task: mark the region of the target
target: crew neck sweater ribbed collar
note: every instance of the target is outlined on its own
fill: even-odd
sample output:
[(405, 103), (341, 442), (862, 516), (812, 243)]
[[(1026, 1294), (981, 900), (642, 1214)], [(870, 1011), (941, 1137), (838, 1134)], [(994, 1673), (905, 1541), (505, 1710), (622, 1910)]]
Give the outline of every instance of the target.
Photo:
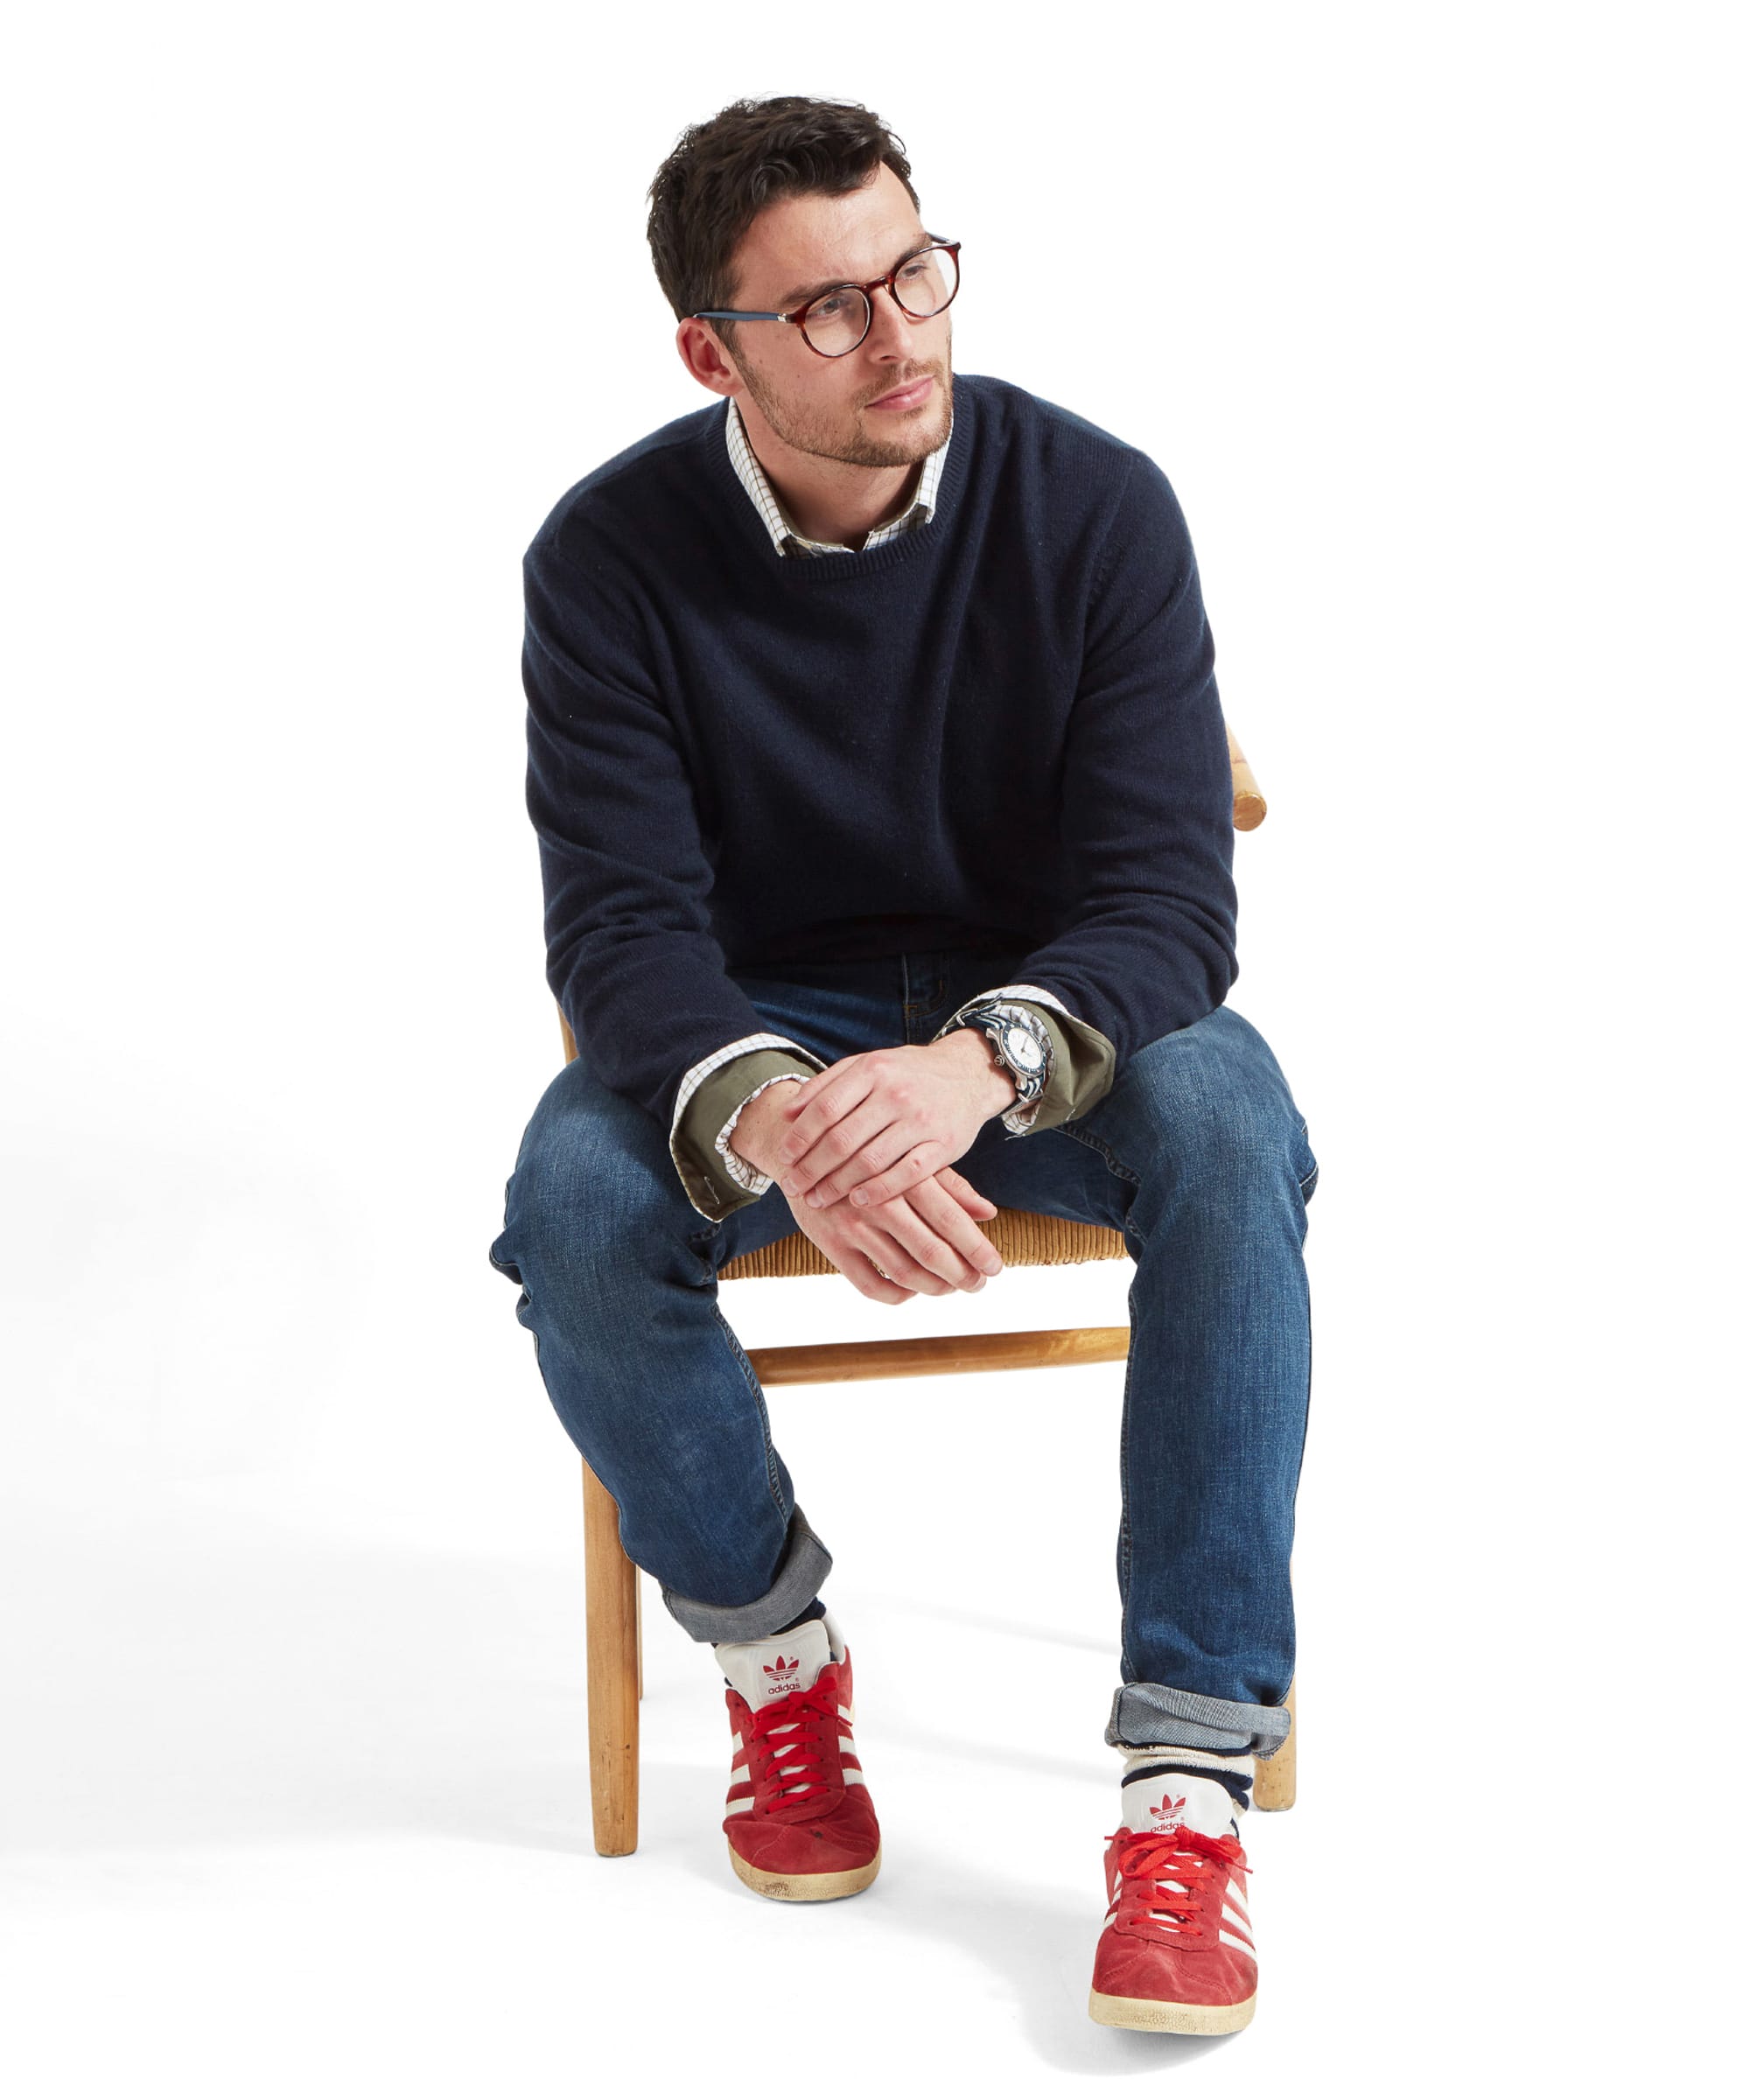
[[(766, 530), (747, 536), (756, 562), (797, 590), (824, 588), (883, 574), (917, 559), (922, 560), (938, 548), (963, 490), (978, 421), (973, 377), (958, 373), (953, 376), (953, 419), (935, 510), (928, 521), (878, 546), (844, 556), (796, 559), (778, 551)], [(726, 437), (727, 402), (709, 418), (703, 431), (702, 458), (724, 503), (730, 507), (745, 503), (745, 492), (731, 460)]]

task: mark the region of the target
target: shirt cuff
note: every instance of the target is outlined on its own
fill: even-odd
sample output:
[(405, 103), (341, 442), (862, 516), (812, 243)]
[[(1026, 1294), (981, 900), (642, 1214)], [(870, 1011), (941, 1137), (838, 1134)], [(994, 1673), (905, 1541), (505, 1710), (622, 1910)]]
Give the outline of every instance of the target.
[(805, 1078), (828, 1068), (823, 1060), (802, 1046), (775, 1033), (760, 1032), (724, 1046), (691, 1068), (680, 1083), (668, 1144), (675, 1167), (695, 1210), (715, 1222), (757, 1199), (770, 1185), (770, 1177), (756, 1175), (745, 1161), (737, 1163), (760, 1186), (743, 1181), (718, 1142), (748, 1100), (765, 1082), (781, 1076)]
[(801, 1082), (805, 1074), (794, 1071), (782, 1071), (760, 1081), (736, 1107), (714, 1139), (714, 1146), (737, 1183), (758, 1197), (766, 1191), (774, 1178), (744, 1160), (731, 1144), (732, 1136), (744, 1108), (767, 1087), (784, 1082)]

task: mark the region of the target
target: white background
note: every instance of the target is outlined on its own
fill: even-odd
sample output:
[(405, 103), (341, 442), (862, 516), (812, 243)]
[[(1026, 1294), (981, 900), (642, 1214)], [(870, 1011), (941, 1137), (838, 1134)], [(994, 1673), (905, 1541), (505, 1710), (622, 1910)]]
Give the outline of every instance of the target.
[[(6, 70), (8, 653), (3, 769), (4, 1312), (0, 2072), (21, 2095), (132, 2090), (156, 2066), (186, 2095), (663, 2090), (796, 2074), (847, 2093), (1180, 2071), (1208, 2090), (1509, 2090), (1563, 2073), (1602, 2091), (1698, 2048), (1730, 1870), (1708, 1792), (1734, 1727), (1735, 1634), (1722, 1602), (1733, 1425), (1733, 893), (1720, 843), (1736, 773), (1735, 80), (1715, 8), (471, 9), (351, 3), (289, 9), (62, 7), (15, 42)], [(578, 1469), (487, 1250), (522, 1127), (560, 1060), (524, 790), (518, 558), (555, 498), (597, 462), (706, 399), (682, 371), (645, 248), (646, 187), (681, 129), (736, 97), (794, 91), (864, 102), (906, 141), (928, 224), (964, 242), (955, 360), (1061, 402), (1150, 452), (1172, 479), (1197, 542), (1225, 702), (1271, 805), (1238, 850), (1242, 973), (1230, 1002), (1268, 1035), (1312, 1129), (1315, 1402), (1300, 1507), (1301, 1805), (1248, 1824), (1265, 1981), (1254, 2027), (1210, 2046), (1098, 2031), (1083, 2012), (1117, 1767), (1101, 1740), (1116, 1663), (1116, 1368), (777, 1393), (776, 1432), (837, 1567), (887, 1865), (868, 1896), (814, 1911), (757, 1902), (730, 1877), (718, 1825), (727, 1741), (715, 1674), (649, 1596), (641, 1851), (601, 1861), (587, 1825)], [(725, 1287), (742, 1340), (1121, 1320), (1125, 1269), (1110, 1264), (886, 1312), (836, 1281)]]

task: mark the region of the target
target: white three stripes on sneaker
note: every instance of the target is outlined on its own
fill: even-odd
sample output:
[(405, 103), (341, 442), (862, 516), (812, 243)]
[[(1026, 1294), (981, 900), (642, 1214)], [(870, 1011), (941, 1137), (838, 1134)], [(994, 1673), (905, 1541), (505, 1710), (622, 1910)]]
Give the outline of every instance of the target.
[(1250, 1954), (1256, 1952), (1251, 1927), (1243, 1901), (1231, 1881), (1225, 1888), (1220, 1932), (1220, 1942)]

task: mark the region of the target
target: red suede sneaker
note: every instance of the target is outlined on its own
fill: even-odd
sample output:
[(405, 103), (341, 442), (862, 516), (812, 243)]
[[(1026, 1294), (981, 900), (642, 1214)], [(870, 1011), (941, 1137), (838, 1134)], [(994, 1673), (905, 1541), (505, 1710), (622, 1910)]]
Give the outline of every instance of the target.
[(1230, 1795), (1214, 1778), (1166, 1773), (1122, 1789), (1126, 1824), (1110, 1836), (1105, 1867), (1110, 1907), (1096, 1957), (1088, 2007), (1091, 2019), (1104, 2025), (1194, 2034), (1230, 2034), (1250, 2024), (1256, 2006), (1256, 1965), (1247, 1897), (1247, 1859), (1239, 1840)]
[(728, 1680), (726, 1697), (734, 1756), (724, 1824), (732, 1864), (740, 1880), (759, 1894), (782, 1900), (826, 1900), (860, 1893), (877, 1877), (881, 1861), (879, 1826), (852, 1742), (851, 1659), (832, 1620), (825, 1617), (763, 1642), (718, 1644), (715, 1650)]

